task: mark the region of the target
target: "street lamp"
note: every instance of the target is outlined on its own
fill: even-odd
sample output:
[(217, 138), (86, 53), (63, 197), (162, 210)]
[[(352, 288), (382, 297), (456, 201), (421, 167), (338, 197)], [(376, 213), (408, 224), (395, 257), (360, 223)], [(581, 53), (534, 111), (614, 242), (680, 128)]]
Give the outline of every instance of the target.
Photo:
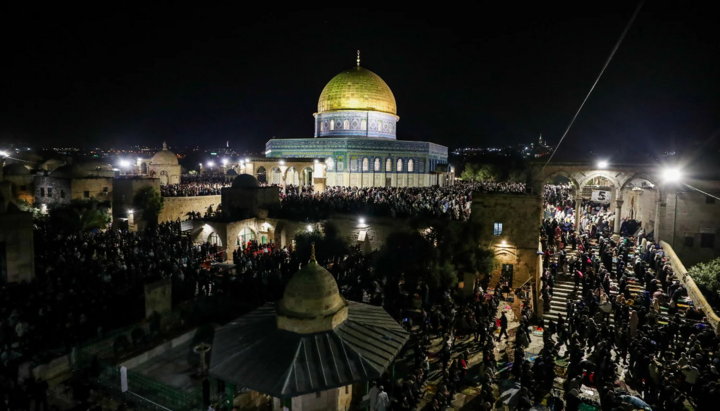
[(5, 151), (0, 151), (0, 157), (4, 157), (8, 156), (8, 153)]
[(130, 162), (127, 160), (121, 160), (119, 164), (120, 164), (121, 167), (125, 168), (130, 166)]
[(312, 229), (312, 225), (308, 225), (307, 227), (307, 231), (310, 232), (312, 232), (313, 228)]
[(213, 161), (209, 161), (207, 164), (208, 167), (214, 167), (214, 165), (215, 165)]
[(662, 175), (663, 180), (670, 182), (675, 182), (680, 180), (682, 176), (682, 175), (679, 169), (675, 168), (669, 168), (663, 170)]
[(228, 162), (228, 161), (227, 159), (223, 159), (222, 162), (223, 166), (226, 166)]
[(603, 160), (598, 162), (598, 168), (603, 168), (601, 169), (607, 168), (608, 164), (608, 162)]

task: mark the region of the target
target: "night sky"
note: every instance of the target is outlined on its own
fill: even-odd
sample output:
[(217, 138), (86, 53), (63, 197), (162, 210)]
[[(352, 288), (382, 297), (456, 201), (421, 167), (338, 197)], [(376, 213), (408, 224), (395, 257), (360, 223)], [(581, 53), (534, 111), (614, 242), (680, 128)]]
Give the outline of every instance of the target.
[[(380, 75), (395, 93), (399, 112), (398, 139), (433, 141), (451, 147), (497, 146), (536, 140), (539, 134), (556, 144), (634, 10), (635, 2), (597, 3), (606, 10), (575, 4), (554, 8), (541, 1), (534, 9), (513, 1), (504, 9), (495, 6), (451, 7), (441, 12), (442, 2), (421, 11), (402, 9), (301, 9), (252, 10), (245, 1), (242, 7), (190, 8), (145, 2), (141, 8), (120, 3), (115, 7), (73, 9), (71, 3), (55, 10), (36, 5), (31, 9), (4, 9), (3, 109), (0, 115), (0, 138), (35, 146), (115, 146), (135, 144), (159, 146), (164, 139), (172, 146), (222, 147), (227, 139), (237, 149), (261, 150), (269, 138), (312, 138), (314, 114), (322, 87), (336, 74), (354, 65), (356, 49), (362, 51), (362, 65)], [(715, 13), (710, 2), (668, 2), (648, 1), (566, 140), (567, 147), (597, 147), (608, 144), (627, 150), (642, 150), (710, 139), (720, 128), (720, 52)]]

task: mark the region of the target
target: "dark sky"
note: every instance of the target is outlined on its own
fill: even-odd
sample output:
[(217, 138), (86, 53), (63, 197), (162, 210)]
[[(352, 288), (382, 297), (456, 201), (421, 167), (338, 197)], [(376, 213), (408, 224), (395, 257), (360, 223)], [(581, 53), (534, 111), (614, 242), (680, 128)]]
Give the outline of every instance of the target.
[[(490, 6), (458, 7), (459, 3), (437, 4), (427, 9), (418, 1), (416, 9), (283, 9), (275, 2), (275, 11), (250, 9), (247, 2), (237, 2), (241, 7), (182, 7), (144, 2), (142, 7), (126, 5), (74, 8), (70, 2), (55, 10), (36, 5), (29, 9), (7, 9), (3, 14), (3, 109), (0, 115), (0, 137), (19, 140), (29, 145), (76, 146), (136, 144), (221, 146), (228, 139), (234, 147), (261, 150), (268, 139), (313, 137), (313, 114), (322, 88), (335, 74), (354, 65), (356, 49), (362, 51), (362, 65), (380, 75), (394, 91), (401, 119), (397, 132), (400, 139), (434, 141), (451, 147), (501, 145), (536, 140), (539, 133), (556, 143), (608, 55), (635, 7), (635, 2), (598, 3), (596, 8), (574, 4), (555, 7), (544, 1), (529, 9), (524, 2), (506, 2), (508, 7)], [(609, 143), (628, 149), (706, 139), (720, 128), (720, 50), (713, 7), (707, 2), (670, 2), (648, 1), (566, 140), (568, 147)]]

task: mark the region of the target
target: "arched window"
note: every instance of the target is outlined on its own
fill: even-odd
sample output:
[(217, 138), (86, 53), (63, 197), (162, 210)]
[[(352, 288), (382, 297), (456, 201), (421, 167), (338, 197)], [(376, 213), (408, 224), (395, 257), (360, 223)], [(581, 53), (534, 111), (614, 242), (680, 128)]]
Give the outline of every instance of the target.
[(328, 171), (332, 171), (334, 167), (334, 160), (330, 157), (328, 157), (325, 162)]
[(407, 171), (409, 172), (413, 172), (414, 170), (414, 163), (413, 159), (409, 159), (408, 162)]
[(325, 122), (321, 122), (321, 129), (323, 132), (326, 128), (326, 124)]
[(379, 158), (376, 158), (374, 161), (374, 171), (377, 172), (381, 171), (381, 162)]
[(347, 120), (345, 120), (343, 124), (343, 129), (348, 130), (350, 129), (349, 121)]
[(362, 171), (365, 172), (370, 171), (369, 168), (369, 160), (367, 157), (363, 159), (362, 164)]
[(330, 120), (330, 130), (334, 130), (334, 126), (335, 124), (334, 120)]
[(336, 166), (336, 170), (339, 171), (344, 171), (344, 160), (342, 156), (338, 156), (337, 159)]
[(362, 119), (361, 122), (361, 130), (367, 130), (367, 121), (364, 119)]
[(387, 172), (391, 172), (392, 170), (392, 161), (389, 157), (386, 161), (385, 170)]
[(378, 121), (377, 123), (378, 131), (382, 131), (382, 123), (383, 125), (382, 121)]
[(403, 169), (403, 161), (402, 159), (398, 159), (397, 162), (397, 166), (396, 171), (401, 172)]

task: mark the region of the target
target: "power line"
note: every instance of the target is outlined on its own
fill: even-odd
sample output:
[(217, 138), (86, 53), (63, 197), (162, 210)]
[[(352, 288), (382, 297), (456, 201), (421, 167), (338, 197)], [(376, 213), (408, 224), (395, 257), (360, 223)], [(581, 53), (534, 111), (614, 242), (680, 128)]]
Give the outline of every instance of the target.
[(685, 183), (680, 183), (691, 189), (706, 195), (715, 199), (720, 200), (720, 198), (714, 195), (708, 193), (689, 185)]
[(563, 141), (579, 114), (591, 94), (614, 56), (619, 47), (632, 24), (636, 18), (645, 0), (641, 0), (635, 10), (632, 16), (610, 54), (603, 67), (582, 103), (579, 107), (565, 131), (555, 149), (548, 160), (542, 168), (543, 170), (551, 160)]

